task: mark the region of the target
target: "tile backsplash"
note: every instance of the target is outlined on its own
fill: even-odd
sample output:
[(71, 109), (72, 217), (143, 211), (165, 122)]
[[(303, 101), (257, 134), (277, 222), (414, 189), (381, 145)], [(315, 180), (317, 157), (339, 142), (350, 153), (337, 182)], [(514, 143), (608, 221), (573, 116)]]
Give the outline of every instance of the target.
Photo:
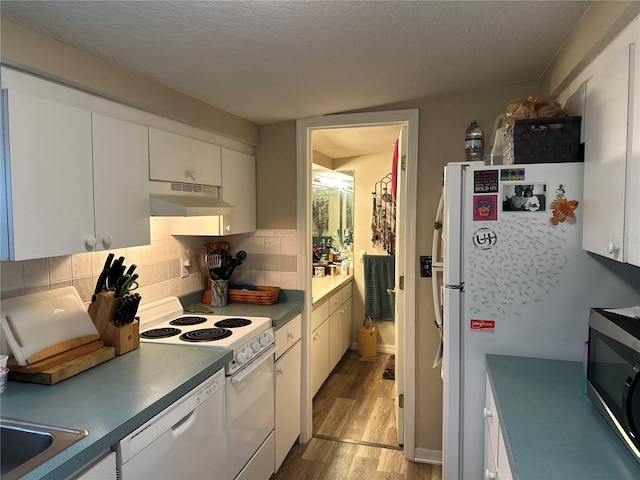
[[(171, 295), (179, 296), (203, 289), (207, 281), (200, 269), (198, 260), (203, 245), (208, 242), (224, 240), (230, 242), (232, 254), (242, 249), (247, 252), (247, 260), (233, 273), (232, 280), (243, 281), (258, 285), (278, 286), (284, 289), (297, 289), (297, 245), (296, 230), (261, 230), (248, 234), (233, 235), (225, 237), (199, 237), (173, 236), (169, 234), (169, 218), (151, 217), (151, 245), (112, 250), (116, 257), (124, 256), (126, 265), (136, 264), (140, 287), (137, 291), (141, 294), (144, 303)], [(96, 252), (15, 262), (0, 262), (0, 298), (8, 298), (68, 286), (75, 286), (84, 302), (89, 303), (96, 282), (109, 252)]]

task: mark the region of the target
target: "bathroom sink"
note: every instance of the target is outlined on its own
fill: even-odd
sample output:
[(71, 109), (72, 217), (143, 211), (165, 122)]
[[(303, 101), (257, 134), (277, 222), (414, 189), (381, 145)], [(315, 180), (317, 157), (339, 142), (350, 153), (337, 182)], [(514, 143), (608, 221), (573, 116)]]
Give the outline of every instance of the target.
[(8, 418), (0, 418), (0, 475), (3, 480), (10, 480), (19, 478), (53, 457), (84, 437), (88, 434), (87, 430), (40, 423), (29, 422)]

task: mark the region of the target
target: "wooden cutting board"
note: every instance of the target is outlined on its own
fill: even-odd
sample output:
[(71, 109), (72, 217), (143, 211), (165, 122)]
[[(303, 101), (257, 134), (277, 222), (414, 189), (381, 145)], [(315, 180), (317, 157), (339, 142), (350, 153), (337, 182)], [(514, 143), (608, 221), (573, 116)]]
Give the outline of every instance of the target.
[[(114, 347), (103, 346), (98, 349), (75, 358), (63, 363), (53, 366), (42, 371), (34, 373), (26, 371), (9, 370), (9, 379), (19, 381), (49, 385), (53, 385), (72, 376), (87, 370), (99, 364), (112, 359), (115, 355), (115, 351)], [(24, 367), (17, 367), (21, 370)]]
[(99, 334), (93, 322), (74, 287), (57, 289), (4, 300), (0, 306), (0, 323), (3, 335), (18, 365), (27, 365), (70, 349), (92, 342), (99, 338)]

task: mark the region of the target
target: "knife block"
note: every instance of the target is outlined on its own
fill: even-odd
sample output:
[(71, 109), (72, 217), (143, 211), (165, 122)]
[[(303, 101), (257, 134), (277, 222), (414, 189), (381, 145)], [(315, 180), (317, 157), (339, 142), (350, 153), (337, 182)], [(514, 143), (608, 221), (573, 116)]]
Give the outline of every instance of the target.
[(121, 299), (114, 296), (113, 291), (99, 293), (95, 302), (89, 305), (88, 311), (105, 345), (115, 347), (115, 355), (121, 355), (126, 353), (139, 347), (140, 342), (139, 337), (139, 322), (136, 320), (130, 324), (119, 326), (113, 324), (114, 315)]

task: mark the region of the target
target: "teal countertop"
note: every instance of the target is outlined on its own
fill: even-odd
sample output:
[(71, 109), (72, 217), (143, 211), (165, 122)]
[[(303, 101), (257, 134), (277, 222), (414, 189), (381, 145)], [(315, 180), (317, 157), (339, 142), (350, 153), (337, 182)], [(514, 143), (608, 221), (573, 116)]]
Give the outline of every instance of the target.
[[(287, 323), (302, 311), (304, 307), (304, 292), (297, 290), (280, 290), (279, 301), (272, 305), (260, 305), (237, 303), (230, 303), (224, 307), (213, 307), (214, 311), (214, 315), (266, 317), (272, 319), (272, 327), (277, 328)], [(202, 291), (199, 291), (180, 298), (181, 303), (185, 308), (191, 305), (198, 305), (202, 296)]]
[(6, 390), (0, 397), (0, 409), (2, 416), (31, 421), (85, 429), (89, 431), (89, 435), (27, 474), (23, 479), (56, 479), (65, 478), (90, 462), (128, 434), (150, 419), (219, 370), (233, 357), (231, 351), (188, 346), (188, 347), (142, 343), (139, 348), (101, 364), (52, 386), (9, 381)]
[(489, 378), (494, 394), (501, 427), (515, 479), (522, 480), (556, 479), (571, 480), (640, 479), (640, 465), (594, 407), (588, 397), (582, 393), (582, 363), (575, 362), (495, 355), (486, 355), (486, 361)]

